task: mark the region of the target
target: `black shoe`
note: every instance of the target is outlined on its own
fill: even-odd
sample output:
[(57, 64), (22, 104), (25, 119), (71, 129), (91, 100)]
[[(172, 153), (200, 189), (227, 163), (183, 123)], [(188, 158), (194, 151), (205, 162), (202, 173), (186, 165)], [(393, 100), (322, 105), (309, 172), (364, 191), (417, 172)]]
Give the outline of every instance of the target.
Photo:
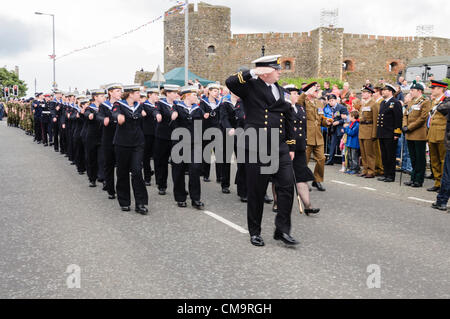
[(386, 178), (387, 177), (381, 177), (377, 179), (377, 180), (381, 182), (385, 182)]
[(433, 203), (432, 206), (432, 208), (442, 211), (448, 211), (448, 209), (446, 205), (440, 205), (436, 203)]
[(54, 149), (55, 152), (59, 152), (59, 149)]
[(187, 203), (185, 202), (178, 202), (177, 204), (179, 208), (186, 208), (187, 207)]
[(108, 198), (109, 200), (113, 200), (117, 198), (116, 197), (115, 195), (109, 195)]
[(323, 192), (327, 191), (326, 190), (321, 183), (315, 182), (313, 182), (312, 186), (318, 189), (319, 191)]
[(334, 163), (332, 162), (326, 162), (325, 165), (328, 166), (334, 166)]
[(69, 164), (72, 166), (76, 165), (76, 163), (72, 162)]
[(391, 178), (387, 178), (383, 181), (386, 183), (394, 183), (395, 181), (395, 180)]
[(102, 183), (106, 180), (103, 179), (98, 179), (98, 182)]
[(413, 185), (411, 185), (411, 187), (416, 188), (422, 188), (423, 186), (423, 184), (417, 183), (413, 183)]
[(40, 141), (37, 142), (38, 146), (39, 145), (43, 143)]
[(44, 147), (48, 147), (50, 145), (48, 143), (44, 143), (43, 145)]
[(305, 209), (305, 214), (306, 216), (315, 215), (319, 213), (320, 211), (320, 209), (312, 208), (310, 209)]
[(433, 175), (432, 175), (425, 176), (425, 179), (428, 179), (433, 180), (434, 178), (434, 176)]
[(145, 182), (146, 186), (148, 187), (152, 186), (152, 185), (151, 181), (147, 181), (149, 182)]
[(164, 189), (159, 189), (159, 195), (164, 196), (166, 195), (166, 190)]
[(429, 192), (440, 192), (440, 187), (438, 187), (435, 186), (426, 190)]
[(275, 201), (272, 199), (268, 196), (268, 195), (265, 195), (264, 200), (265, 203), (267, 204), (271, 204)]
[(288, 234), (282, 233), (278, 231), (275, 231), (274, 238), (275, 240), (279, 240), (286, 244), (287, 245), (294, 246), (299, 244), (300, 243)]
[(407, 186), (412, 186), (416, 183), (412, 181), (408, 181), (410, 182), (405, 182), (404, 185)]
[(51, 141), (49, 145), (52, 146), (55, 144), (52, 142)]
[(107, 191), (107, 186), (106, 182), (103, 182), (103, 186), (102, 190), (105, 191)]
[(265, 245), (264, 241), (262, 237), (258, 235), (259, 236), (251, 236), (251, 240), (250, 240), (252, 245), (258, 247), (264, 247)]
[(274, 213), (278, 213), (278, 205), (275, 203), (272, 209), (272, 210)]
[(89, 186), (90, 188), (94, 188), (97, 187), (96, 182), (90, 182)]
[(193, 201), (192, 204), (193, 207), (199, 210), (203, 210), (205, 206), (204, 203), (203, 203), (200, 201)]
[(229, 194), (232, 192), (228, 189), (230, 188), (223, 188), (222, 191), (223, 194)]
[(85, 173), (86, 172), (79, 171), (78, 174), (80, 175), (84, 175)]
[(138, 205), (135, 210), (138, 213), (142, 215), (148, 215), (148, 211), (149, 212), (147, 208), (143, 205)]
[(210, 179), (205, 177), (203, 180), (204, 182), (209, 183), (212, 181)]
[(130, 212), (131, 210), (132, 209), (128, 206), (126, 207), (121, 207), (121, 210), (124, 212)]
[(248, 202), (248, 198), (246, 197), (241, 197), (240, 199), (242, 203), (247, 203)]

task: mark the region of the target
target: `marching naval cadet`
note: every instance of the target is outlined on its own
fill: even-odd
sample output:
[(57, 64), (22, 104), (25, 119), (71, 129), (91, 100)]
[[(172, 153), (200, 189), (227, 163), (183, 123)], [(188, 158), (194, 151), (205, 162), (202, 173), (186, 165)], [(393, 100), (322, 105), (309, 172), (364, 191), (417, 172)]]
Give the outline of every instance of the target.
[(366, 86), (362, 88), (362, 106), (360, 112), (361, 116), (360, 121), (359, 135), (363, 170), (359, 176), (369, 179), (375, 178), (376, 170), (376, 149), (379, 145), (376, 141), (377, 135), (377, 128), (376, 124), (378, 117), (379, 110), (375, 100), (374, 101), (373, 95), (376, 91), (370, 86)]
[(34, 125), (35, 137), (37, 144), (41, 144), (42, 142), (42, 135), (41, 122), (43, 106), (44, 102), (43, 93), (36, 93), (36, 98), (33, 102), (32, 105), (34, 117)]
[(86, 143), (86, 147), (87, 155), (86, 153), (87, 163), (87, 171), (91, 188), (96, 187), (96, 183), (98, 176), (98, 172), (99, 168), (98, 159), (100, 150), (101, 140), (101, 134), (102, 126), (99, 122), (98, 116), (99, 110), (100, 105), (104, 102), (104, 98), (105, 90), (91, 90), (90, 92), (92, 96), (94, 101), (89, 106), (86, 110), (84, 115), (87, 119)]
[(390, 84), (386, 84), (382, 89), (382, 93), (384, 100), (381, 104), (377, 124), (377, 137), (380, 141), (381, 152), (384, 171), (384, 177), (380, 177), (378, 180), (383, 182), (390, 183), (395, 182), (396, 174), (396, 152), (399, 138), (401, 137), (402, 131), (401, 127), (402, 125), (403, 112), (401, 103), (393, 97), (393, 96), (396, 91), (395, 87)]
[(163, 88), (163, 94), (166, 97), (161, 99), (156, 103), (156, 109), (155, 114), (157, 121), (155, 139), (154, 150), (155, 172), (156, 182), (159, 191), (159, 195), (163, 196), (166, 195), (168, 174), (168, 168), (172, 147), (172, 142), (171, 138), (173, 126), (172, 119), (172, 114), (173, 108), (179, 96), (178, 93), (181, 86), (165, 84)]
[(48, 147), (49, 146), (49, 142), (51, 142), (51, 133), (49, 132), (49, 128), (51, 124), (51, 114), (50, 107), (51, 95), (47, 93), (44, 97), (45, 99), (44, 103), (42, 105), (41, 127), (42, 135), (42, 139), (44, 147)]
[(411, 180), (405, 183), (406, 186), (410, 186), (416, 188), (422, 187), (424, 182), (426, 167), (426, 163), (427, 121), (431, 107), (431, 103), (429, 99), (424, 96), (425, 86), (415, 81), (409, 91), (413, 99), (407, 104), (407, 106), (403, 116), (403, 133), (405, 133), (412, 166)]
[(146, 90), (146, 99), (143, 104), (143, 107), (148, 116), (143, 119), (143, 128), (145, 139), (145, 145), (143, 162), (144, 172), (144, 180), (147, 186), (151, 186), (151, 180), (154, 173), (151, 167), (151, 160), (154, 156), (155, 133), (156, 131), (156, 105), (159, 100), (159, 88), (151, 88)]
[(115, 83), (107, 86), (106, 88), (108, 96), (106, 101), (101, 104), (99, 108), (99, 112), (97, 116), (102, 125), (102, 132), (101, 147), (103, 152), (104, 162), (104, 167), (105, 189), (108, 194), (108, 198), (113, 201), (116, 197), (115, 182), (114, 170), (115, 172), (116, 159), (113, 142), (117, 124), (113, 117), (112, 111), (114, 104), (121, 99), (123, 88), (123, 84)]
[[(277, 172), (272, 175), (278, 199), (278, 212), (275, 222), (276, 228), (274, 236), (274, 240), (280, 240), (288, 245), (295, 245), (299, 243), (290, 235), (291, 229), (291, 213), (293, 205), (294, 180), (292, 162), (295, 155), (295, 145), (296, 141), (294, 135), (291, 105), (285, 101), (283, 90), (278, 84), (281, 73), (280, 55), (262, 57), (254, 61), (256, 68), (250, 71), (241, 72), (228, 78), (226, 84), (230, 91), (241, 98), (245, 106), (246, 120), (246, 130), (253, 129), (264, 129), (270, 136), (272, 129), (279, 129), (279, 136), (280, 142), (278, 154), (271, 154), (279, 156), (279, 166)], [(271, 175), (261, 175), (261, 169), (264, 165), (260, 161), (254, 163), (246, 162), (248, 201), (247, 211), (248, 217), (248, 224), (252, 245), (262, 248), (265, 244), (261, 234), (261, 225), (264, 207), (264, 198)], [(252, 147), (246, 145), (247, 155), (253, 152)], [(256, 155), (259, 155), (259, 148), (256, 144)]]
[(65, 114), (65, 120), (66, 128), (65, 126), (66, 134), (66, 149), (68, 158), (72, 165), (74, 165), (73, 141), (74, 123), (74, 118), (70, 116), (75, 112), (75, 94), (73, 93), (69, 93), (68, 95), (68, 99), (67, 106)]
[(117, 183), (116, 188), (118, 200), (122, 210), (127, 212), (130, 211), (131, 200), (130, 191), (130, 171), (131, 173), (132, 184), (135, 200), (135, 211), (140, 214), (147, 215), (148, 195), (142, 172), (142, 165), (145, 141), (142, 129), (142, 118), (148, 116), (139, 102), (140, 98), (140, 86), (137, 85), (123, 86), (124, 93), (121, 100), (114, 103), (112, 112), (114, 120), (118, 123), (114, 139), (115, 152), (117, 163)]
[(53, 139), (53, 144), (55, 152), (59, 152), (60, 148), (60, 136), (59, 127), (60, 123), (59, 123), (61, 107), (62, 103), (62, 92), (58, 90), (54, 90), (54, 97), (52, 101), (51, 101), (49, 105), (51, 113), (51, 127)]
[[(210, 117), (206, 120), (204, 120), (203, 127), (203, 132), (210, 128), (220, 128), (220, 108), (221, 104), (219, 98), (220, 90), (220, 86), (215, 83), (211, 83), (206, 87), (207, 95), (202, 97), (200, 101), (200, 106), (205, 113), (209, 113)], [(211, 160), (210, 156), (208, 156), (208, 159), (204, 159), (203, 168), (203, 176), (205, 182), (210, 182)], [(221, 182), (222, 174), (222, 164), (217, 162), (217, 157), (216, 159), (216, 178), (218, 183)], [(211, 142), (209, 141), (203, 141), (203, 149)], [(228, 188), (223, 189), (223, 193), (227, 194), (231, 193)], [(216, 150), (213, 151), (216, 153)]]
[[(223, 101), (223, 106), (221, 114), (221, 125), (225, 130), (229, 130), (227, 134), (234, 137), (234, 153), (238, 159), (238, 152), (243, 151), (237, 148), (238, 136), (236, 136), (236, 129), (240, 128), (244, 130), (245, 124), (245, 114), (242, 102), (235, 94), (231, 93), (230, 98)], [(235, 179), (235, 183), (237, 186), (237, 193), (243, 203), (247, 203), (247, 191), (245, 167), (245, 163), (241, 163), (237, 162), (237, 171)], [(230, 173), (231, 165), (225, 159), (224, 161), (222, 179), (222, 185), (230, 182)], [(226, 155), (226, 149), (224, 149), (224, 155)]]
[[(202, 153), (202, 142), (196, 143), (194, 137), (194, 125), (196, 121), (202, 121), (208, 118), (209, 114), (204, 112), (199, 105), (199, 100), (197, 95), (198, 89), (193, 86), (181, 88), (181, 94), (182, 100), (174, 106), (174, 111), (172, 115), (174, 122), (175, 128), (184, 128), (189, 130), (191, 139), (187, 141), (183, 140), (176, 141), (182, 144), (185, 149), (190, 148), (191, 156), (188, 162), (176, 163), (172, 160), (172, 174), (174, 186), (174, 192), (175, 200), (180, 208), (187, 207), (186, 201), (187, 195), (185, 187), (185, 172), (188, 171), (189, 179), (189, 194), (191, 198), (193, 207), (199, 210), (204, 209), (205, 204), (201, 202), (201, 185), (200, 178), (202, 167), (202, 163), (195, 163), (195, 152)], [(184, 154), (180, 154), (182, 157)]]
[(306, 159), (306, 147), (307, 127), (306, 112), (303, 106), (298, 104), (299, 94), (300, 90), (294, 85), (288, 85), (283, 88), (288, 92), (289, 96), (286, 100), (291, 102), (293, 113), (293, 119), (294, 133), (296, 141), (295, 158), (294, 156), (293, 165), (296, 185), (298, 192), (305, 207), (305, 214), (308, 216), (320, 213), (320, 209), (313, 208), (310, 199), (310, 193), (308, 183), (309, 182), (315, 179), (314, 175), (308, 167)]
[(77, 168), (79, 175), (84, 175), (86, 171), (85, 150), (82, 134), (82, 132), (84, 125), (84, 114), (86, 109), (90, 103), (89, 99), (84, 96), (78, 96), (78, 104), (79, 105), (75, 104), (75, 111), (72, 115), (75, 119), (73, 139), (74, 151), (74, 156), (75, 164)]

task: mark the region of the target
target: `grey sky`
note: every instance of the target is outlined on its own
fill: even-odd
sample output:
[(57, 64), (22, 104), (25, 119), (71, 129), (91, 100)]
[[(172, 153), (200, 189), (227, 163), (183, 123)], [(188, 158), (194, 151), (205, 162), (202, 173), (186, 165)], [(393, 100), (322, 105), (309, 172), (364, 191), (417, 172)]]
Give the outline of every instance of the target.
[[(42, 0), (36, 1), (16, 0), (3, 3), (0, 15), (0, 66), (6, 65), (11, 70), (16, 65), (20, 66), (21, 76), (30, 86), (29, 96), (34, 92), (34, 81), (36, 77), (38, 91), (49, 91), (52, 80), (52, 70), (51, 61), (48, 56), (52, 51), (51, 28), (51, 18), (47, 16), (36, 16), (33, 12), (38, 11), (56, 14), (57, 56), (74, 50), (110, 38), (148, 22), (159, 16), (176, 2), (167, 0), (100, 0), (94, 1)], [(343, 27), (346, 33), (358, 33), (400, 36), (415, 36), (416, 25), (431, 24), (435, 26), (435, 36), (450, 37), (450, 33), (446, 20), (450, 14), (450, 5), (446, 2), (420, 1), (394, 1), (382, 0), (367, 2), (352, 0), (334, 0), (310, 2), (281, 0), (273, 1), (250, 0), (246, 1), (228, 0), (208, 0), (207, 3), (230, 6), (232, 11), (232, 33), (263, 32), (307, 32), (319, 26), (321, 8), (339, 8), (339, 27)], [(133, 83), (135, 71), (142, 68), (153, 71), (159, 65), (163, 66), (163, 23), (159, 21), (123, 38), (96, 48), (81, 52), (57, 61), (57, 83), (62, 90), (94, 88), (102, 84), (113, 82)]]

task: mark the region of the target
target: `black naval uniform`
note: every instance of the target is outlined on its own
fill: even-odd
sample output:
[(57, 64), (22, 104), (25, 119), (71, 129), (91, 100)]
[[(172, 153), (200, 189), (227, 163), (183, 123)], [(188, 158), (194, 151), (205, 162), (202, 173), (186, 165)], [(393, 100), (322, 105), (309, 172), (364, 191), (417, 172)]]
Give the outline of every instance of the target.
[(307, 121), (306, 112), (303, 106), (299, 105), (293, 106), (294, 133), (296, 140), (296, 144), (295, 157), (293, 163), (294, 171), (297, 184), (298, 183), (305, 183), (316, 180), (312, 172), (309, 168), (307, 163), (306, 152), (307, 145), (306, 141), (307, 137)]
[[(294, 182), (292, 164), (290, 153), (295, 151), (295, 140), (293, 127), (292, 110), (291, 104), (284, 100), (284, 92), (278, 83), (274, 84), (279, 96), (277, 100), (274, 94), (272, 88), (259, 78), (253, 78), (250, 71), (245, 71), (229, 77), (226, 82), (227, 87), (236, 95), (240, 97), (245, 105), (246, 121), (245, 129), (255, 128), (259, 132), (260, 128), (265, 129), (270, 142), (271, 129), (280, 129), (279, 137), (280, 141), (279, 150), (279, 170), (272, 175), (262, 175), (260, 169), (264, 165), (260, 162), (254, 164), (246, 162), (248, 197), (248, 224), (251, 237), (261, 235), (261, 224), (264, 207), (264, 199), (269, 181), (271, 176), (278, 196), (278, 213), (275, 221), (277, 233), (290, 234), (291, 228), (291, 213), (293, 205)], [(249, 153), (249, 145), (246, 145), (247, 153)]]
[(50, 100), (49, 106), (51, 113), (51, 128), (53, 139), (54, 150), (59, 153), (60, 133), (59, 128), (60, 124), (59, 121), (61, 108), (60, 103), (62, 102), (55, 99), (51, 101)]
[(130, 207), (131, 203), (130, 188), (130, 171), (131, 173), (132, 184), (136, 205), (136, 207), (144, 205), (148, 205), (148, 195), (142, 172), (142, 164), (145, 140), (142, 128), (142, 114), (143, 108), (138, 102), (133, 106), (129, 106), (126, 100), (115, 102), (112, 111), (114, 120), (117, 122), (119, 115), (125, 115), (125, 123), (117, 126), (116, 132), (114, 138), (115, 153), (117, 162), (117, 184), (116, 188), (120, 207)]
[(393, 97), (387, 101), (386, 100), (381, 103), (380, 108), (377, 125), (377, 137), (380, 141), (380, 145), (383, 165), (384, 167), (384, 177), (389, 181), (395, 181), (396, 173), (396, 153), (398, 141), (394, 139), (396, 137), (400, 138), (402, 133), (401, 128), (403, 115), (402, 110), (402, 104)]
[(44, 145), (44, 146), (48, 146), (49, 142), (51, 142), (51, 134), (49, 131), (49, 127), (51, 124), (51, 119), (50, 102), (45, 102), (42, 104), (41, 123), (42, 141)]
[(195, 151), (202, 155), (202, 143), (195, 144), (194, 133), (194, 126), (195, 122), (204, 120), (205, 112), (197, 105), (192, 105), (190, 108), (183, 103), (185, 102), (181, 102), (174, 106), (174, 111), (178, 112), (178, 117), (174, 123), (176, 128), (185, 128), (189, 130), (191, 138), (191, 140), (185, 141), (177, 141), (178, 143), (182, 143), (186, 149), (190, 148), (191, 152), (190, 162), (176, 163), (172, 162), (172, 173), (174, 188), (175, 201), (178, 203), (182, 203), (186, 202), (187, 195), (185, 187), (185, 172), (189, 171), (189, 194), (193, 202), (200, 202), (201, 198), (201, 185), (200, 178), (202, 167), (202, 163), (196, 163), (194, 157)]
[(85, 160), (85, 150), (82, 135), (82, 131), (84, 123), (84, 114), (81, 114), (81, 108), (76, 105), (74, 111), (71, 116), (73, 118), (74, 122), (73, 144), (74, 152), (74, 161), (76, 165), (78, 173), (81, 175), (86, 171)]
[(151, 166), (151, 158), (154, 157), (154, 150), (156, 127), (156, 122), (155, 118), (156, 110), (156, 105), (152, 104), (148, 100), (143, 103), (143, 107), (148, 116), (143, 119), (143, 129), (145, 140), (145, 144), (143, 164), (144, 168), (144, 179), (146, 184), (150, 184), (153, 173)]
[[(90, 183), (94, 183), (97, 181), (99, 168), (98, 161), (100, 149), (101, 139), (101, 132), (102, 128), (99, 122), (97, 117), (99, 110), (95, 104), (91, 104), (85, 111), (85, 115), (87, 123), (86, 141), (87, 159), (87, 171)], [(89, 116), (93, 113), (94, 118), (90, 121)]]
[(171, 136), (173, 128), (173, 124), (171, 120), (174, 105), (169, 104), (165, 98), (156, 103), (155, 117), (159, 113), (162, 117), (162, 122), (156, 124), (156, 137), (154, 147), (155, 172), (156, 182), (160, 191), (164, 191), (167, 189), (168, 167), (169, 159), (171, 154), (172, 146)]
[(42, 111), (43, 107), (41, 106), (45, 103), (43, 101), (35, 100), (32, 104), (33, 113), (34, 117), (34, 125), (35, 137), (36, 141), (40, 144), (42, 141), (42, 132), (41, 125)]
[[(105, 188), (110, 196), (115, 196), (116, 193), (115, 188), (115, 181), (114, 172), (116, 163), (116, 159), (113, 142), (116, 130), (117, 123), (113, 117), (112, 110), (113, 106), (109, 100), (108, 100), (101, 104), (99, 108), (99, 112), (97, 118), (101, 123), (103, 129), (101, 141), (101, 147), (103, 154), (104, 159), (104, 163), (103, 170), (104, 168)], [(104, 122), (105, 118), (109, 118), (109, 125), (104, 127)]]
[[(204, 119), (203, 126), (203, 132), (210, 128), (215, 128), (220, 129), (220, 114), (221, 104), (219, 100), (216, 100), (215, 103), (211, 103), (205, 95), (200, 102), (200, 106), (205, 113), (209, 113), (210, 115), (209, 119)], [(208, 180), (210, 179), (211, 163), (211, 156), (208, 156), (209, 160), (204, 161), (202, 170), (202, 174), (204, 178)], [(222, 177), (222, 164), (217, 158), (217, 153), (215, 148), (214, 151), (216, 158), (216, 166), (215, 164), (216, 171), (216, 175), (217, 181), (221, 181)], [(207, 140), (203, 141), (203, 149), (210, 143), (215, 140), (214, 138), (210, 141)]]

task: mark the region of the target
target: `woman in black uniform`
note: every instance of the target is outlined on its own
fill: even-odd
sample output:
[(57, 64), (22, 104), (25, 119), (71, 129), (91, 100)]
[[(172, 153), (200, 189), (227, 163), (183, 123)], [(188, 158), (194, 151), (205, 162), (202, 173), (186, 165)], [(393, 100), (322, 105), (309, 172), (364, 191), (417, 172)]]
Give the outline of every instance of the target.
[[(201, 201), (201, 187), (200, 178), (202, 166), (201, 161), (195, 163), (195, 151), (202, 155), (202, 141), (196, 144), (194, 138), (194, 126), (196, 122), (209, 118), (209, 114), (205, 113), (198, 104), (199, 102), (197, 94), (198, 89), (192, 86), (183, 88), (181, 92), (182, 100), (174, 106), (174, 111), (172, 115), (176, 128), (184, 128), (190, 131), (190, 140), (178, 140), (178, 146), (183, 146), (184, 149), (190, 149), (191, 155), (188, 161), (172, 159), (172, 175), (173, 179), (175, 200), (180, 208), (187, 207), (186, 201), (187, 193), (185, 189), (185, 172), (188, 171), (189, 175), (189, 194), (191, 198), (193, 207), (200, 210), (204, 209), (204, 205)], [(183, 153), (181, 151), (180, 156), (182, 160)]]
[(144, 170), (144, 179), (147, 186), (151, 186), (151, 180), (154, 173), (151, 167), (151, 159), (154, 154), (155, 135), (156, 129), (156, 121), (155, 117), (156, 113), (156, 104), (159, 100), (159, 88), (151, 88), (146, 91), (146, 99), (143, 103), (143, 107), (148, 116), (143, 119), (143, 128), (145, 139), (145, 144), (143, 164)]
[(83, 141), (82, 135), (82, 131), (84, 123), (84, 113), (86, 109), (89, 104), (89, 100), (84, 96), (80, 96), (76, 99), (78, 99), (78, 104), (75, 104), (75, 112), (71, 115), (74, 119), (74, 127), (75, 125), (73, 137), (74, 152), (74, 156), (75, 162), (79, 175), (84, 175), (86, 171), (84, 146)]
[(121, 100), (114, 104), (112, 113), (114, 119), (118, 124), (113, 142), (115, 147), (115, 152), (117, 163), (117, 184), (116, 188), (119, 203), (121, 207), (122, 211), (130, 211), (131, 200), (130, 191), (130, 171), (136, 206), (135, 211), (143, 215), (147, 215), (148, 195), (142, 173), (142, 165), (145, 141), (142, 129), (142, 118), (147, 115), (139, 102), (140, 98), (140, 86), (134, 85), (124, 87), (124, 93)]
[(287, 100), (290, 100), (293, 108), (294, 128), (294, 134), (296, 138), (296, 146), (295, 157), (293, 162), (293, 166), (297, 185), (296, 185), (298, 192), (305, 207), (305, 214), (308, 216), (312, 214), (318, 214), (321, 210), (313, 208), (310, 201), (310, 194), (309, 187), (307, 183), (314, 180), (314, 175), (307, 165), (306, 156), (306, 148), (307, 126), (306, 112), (303, 107), (297, 104), (299, 97), (299, 90), (293, 85), (288, 85), (283, 88), (290, 94)]
[(89, 105), (85, 112), (85, 116), (87, 119), (86, 144), (87, 156), (87, 169), (90, 185), (90, 187), (96, 187), (96, 183), (98, 176), (99, 166), (98, 161), (101, 143), (102, 127), (97, 118), (98, 113), (100, 105), (104, 102), (104, 98), (105, 90), (90, 90), (93, 98), (93, 103)]
[(172, 148), (172, 143), (171, 136), (173, 128), (173, 125), (171, 117), (176, 101), (179, 97), (180, 86), (174, 85), (165, 85), (162, 93), (166, 97), (159, 100), (156, 104), (156, 110), (155, 112), (157, 121), (156, 132), (156, 136), (154, 148), (155, 159), (155, 173), (156, 181), (159, 191), (159, 195), (166, 195), (168, 172), (168, 166)]
[(101, 141), (104, 158), (105, 189), (108, 193), (108, 197), (111, 201), (116, 198), (115, 183), (115, 178), (114, 174), (116, 162), (113, 141), (117, 125), (113, 118), (112, 110), (115, 103), (121, 99), (123, 89), (123, 85), (115, 83), (107, 86), (108, 97), (106, 101), (100, 105), (98, 116), (98, 119), (101, 123), (103, 127), (103, 132)]

